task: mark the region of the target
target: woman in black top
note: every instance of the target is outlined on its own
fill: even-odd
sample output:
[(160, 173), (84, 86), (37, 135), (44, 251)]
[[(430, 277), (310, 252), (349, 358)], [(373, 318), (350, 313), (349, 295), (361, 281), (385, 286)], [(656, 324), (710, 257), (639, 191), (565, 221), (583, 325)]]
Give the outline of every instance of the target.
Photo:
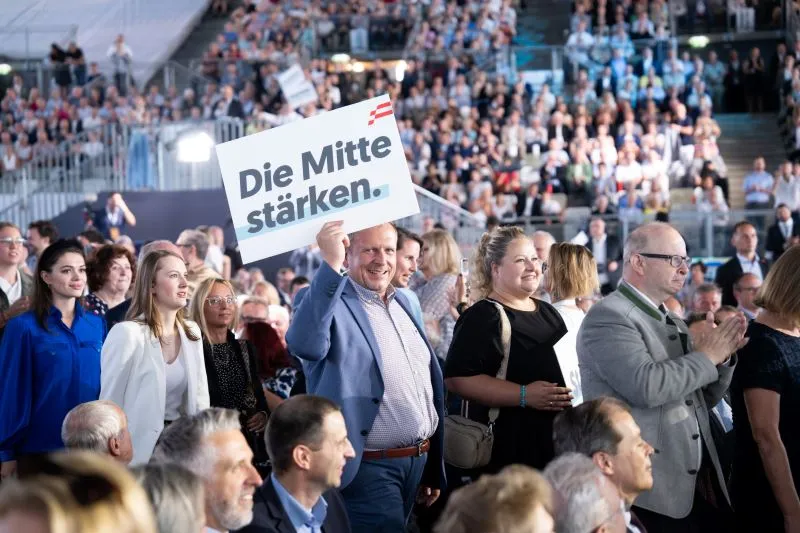
[(231, 283), (220, 278), (209, 278), (199, 284), (191, 302), (191, 317), (200, 327), (203, 339), (205, 363), (211, 406), (233, 409), (239, 412), (243, 432), (254, 454), (254, 464), (265, 465), (268, 459), (263, 434), (269, 412), (266, 399), (260, 382), (255, 357), (257, 352), (250, 342), (235, 339), (233, 331), (236, 327), (237, 304)]
[(746, 335), (751, 340), (738, 352), (739, 360), (731, 386), (731, 395), (736, 443), (732, 473), (732, 502), (741, 531), (800, 532), (800, 484), (800, 430), (797, 423), (797, 414), (800, 410), (800, 291), (800, 247), (795, 246), (788, 249), (771, 268), (755, 302), (763, 310), (751, 324)]
[[(484, 299), (467, 309), (459, 319), (445, 365), (445, 382), (448, 390), (469, 401), (469, 419), (487, 423), (489, 407), (500, 407), (500, 412), (494, 428), (495, 441), (488, 470), (495, 471), (509, 464), (521, 463), (541, 469), (553, 458), (552, 421), (557, 413), (570, 405), (572, 397), (561, 372), (553, 346), (568, 331), (558, 312), (550, 305), (532, 297), (541, 280), (541, 266), (532, 242), (519, 227), (500, 227), (482, 236), (472, 268), (473, 285)], [(503, 348), (501, 338), (501, 315), (493, 301), (501, 304), (511, 326), (510, 351), (506, 379), (501, 381), (495, 377), (503, 359)]]

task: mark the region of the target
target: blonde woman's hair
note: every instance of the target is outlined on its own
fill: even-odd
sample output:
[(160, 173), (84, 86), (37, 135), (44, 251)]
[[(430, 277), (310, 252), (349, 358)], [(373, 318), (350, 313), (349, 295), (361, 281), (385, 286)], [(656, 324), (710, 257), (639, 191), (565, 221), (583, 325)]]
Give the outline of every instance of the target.
[[(165, 250), (156, 250), (148, 254), (143, 260), (135, 284), (131, 306), (126, 316), (127, 320), (134, 320), (148, 326), (153, 336), (160, 340), (166, 332), (162, 332), (160, 313), (156, 305), (152, 290), (155, 285), (156, 274), (160, 269), (161, 260), (168, 257), (175, 257), (183, 263), (183, 258), (173, 252)], [(191, 340), (199, 340), (199, 336), (193, 331), (183, 312), (178, 312), (176, 318), (177, 326), (183, 329), (187, 337)]]
[(11, 480), (0, 487), (0, 519), (14, 512), (30, 513), (43, 519), (48, 523), (50, 533), (156, 533), (154, 515), (149, 501), (144, 491), (125, 468), (106, 456), (86, 451), (71, 451), (53, 454), (43, 459), (31, 475), (20, 480)]
[(551, 247), (547, 261), (546, 284), (546, 289), (551, 295), (554, 302), (562, 300), (588, 296), (594, 294), (599, 288), (599, 282), (596, 263), (591, 253), (586, 247), (569, 243), (556, 243)]
[(800, 246), (795, 245), (789, 248), (779, 257), (770, 269), (754, 301), (755, 305), (776, 314), (785, 319), (790, 320), (795, 327), (800, 327), (800, 294), (797, 293), (800, 286), (800, 271), (797, 267), (800, 262)]
[(434, 529), (434, 533), (544, 533), (535, 530), (531, 531), (531, 516), (538, 506), (553, 515), (553, 499), (552, 490), (546, 479), (534, 469), (524, 465), (513, 465), (505, 468), (500, 473), (493, 475), (484, 475), (477, 481), (458, 490), (451, 496), (438, 523)]
[(500, 263), (505, 256), (510, 243), (518, 239), (529, 239), (523, 229), (516, 226), (501, 226), (483, 234), (473, 255), (470, 269), (471, 285), (478, 298), (486, 298), (492, 291), (492, 266)]
[(267, 301), (271, 306), (272, 304), (279, 305), (280, 303), (280, 297), (278, 292), (276, 288), (273, 284), (265, 280), (254, 283), (250, 292), (251, 295), (255, 295), (256, 289), (263, 287), (266, 291), (266, 295), (260, 297)]
[(425, 253), (424, 263), (430, 270), (427, 275), (431, 277), (443, 274), (452, 274), (457, 275), (460, 270), (461, 251), (453, 237), (446, 230), (436, 229), (422, 235), (423, 247), (427, 245), (429, 249)]
[(239, 317), (238, 306), (236, 302), (236, 293), (231, 282), (218, 277), (212, 277), (204, 280), (198, 285), (192, 298), (189, 309), (189, 315), (190, 319), (198, 324), (203, 337), (208, 338), (208, 328), (204, 312), (206, 300), (216, 284), (222, 285), (229, 290), (234, 301), (234, 309), (232, 322), (229, 328), (235, 331), (238, 327), (238, 319)]

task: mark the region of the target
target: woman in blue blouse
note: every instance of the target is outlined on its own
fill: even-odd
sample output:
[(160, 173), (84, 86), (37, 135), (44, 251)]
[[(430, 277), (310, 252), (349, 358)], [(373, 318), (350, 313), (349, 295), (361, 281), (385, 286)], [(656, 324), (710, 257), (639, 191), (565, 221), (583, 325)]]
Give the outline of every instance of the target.
[(0, 477), (4, 478), (16, 473), (18, 460), (21, 470), (38, 455), (62, 448), (61, 427), (67, 412), (78, 404), (98, 399), (100, 390), (100, 353), (105, 334), (105, 325), (102, 318), (85, 312), (79, 300), (83, 293), (87, 282), (85, 258), (79, 243), (73, 240), (61, 240), (53, 244), (44, 251), (36, 266), (34, 295), (31, 310), (9, 321), (0, 345), (0, 464)]

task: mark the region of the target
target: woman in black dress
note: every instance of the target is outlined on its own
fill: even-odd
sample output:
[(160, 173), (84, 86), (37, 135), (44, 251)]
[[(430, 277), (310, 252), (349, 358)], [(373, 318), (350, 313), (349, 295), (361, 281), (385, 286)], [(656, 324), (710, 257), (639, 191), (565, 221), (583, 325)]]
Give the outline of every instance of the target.
[(732, 382), (731, 395), (736, 442), (732, 478), (732, 502), (741, 531), (800, 532), (800, 485), (800, 431), (797, 424), (797, 414), (800, 410), (800, 274), (796, 266), (800, 263), (800, 246), (788, 248), (770, 270), (755, 303), (763, 309), (748, 329), (749, 343), (738, 352), (739, 360)]
[[(501, 227), (485, 234), (480, 241), (472, 267), (473, 286), (483, 298), (465, 311), (457, 323), (445, 367), (445, 384), (449, 390), (469, 402), (469, 418), (486, 424), (490, 407), (500, 407), (500, 412), (494, 427), (495, 440), (488, 471), (496, 471), (507, 465), (519, 463), (542, 469), (553, 457), (552, 422), (558, 412), (570, 406), (571, 394), (565, 383), (553, 346), (568, 331), (558, 312), (549, 304), (531, 297), (541, 282), (541, 265), (532, 242), (519, 227)], [(500, 303), (511, 325), (510, 351), (506, 379), (495, 378), (503, 358), (501, 335), (501, 316), (494, 302)]]
[(219, 278), (208, 278), (198, 285), (191, 303), (191, 317), (200, 327), (202, 333), (205, 363), (211, 406), (232, 409), (239, 412), (243, 432), (254, 454), (254, 464), (258, 467), (265, 466), (268, 459), (263, 434), (267, 421), (269, 409), (259, 378), (255, 356), (257, 351), (249, 341), (235, 339), (233, 332), (236, 328), (237, 308), (233, 288), (229, 282)]

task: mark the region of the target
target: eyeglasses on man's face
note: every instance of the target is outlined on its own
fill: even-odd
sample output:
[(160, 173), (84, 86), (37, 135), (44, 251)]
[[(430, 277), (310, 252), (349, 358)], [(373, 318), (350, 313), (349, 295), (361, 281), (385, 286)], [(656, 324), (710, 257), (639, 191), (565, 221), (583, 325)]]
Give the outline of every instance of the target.
[(27, 243), (26, 239), (19, 237), (15, 238), (9, 237), (0, 238), (0, 245), (10, 246), (13, 245), (23, 246)]
[(637, 255), (647, 258), (660, 259), (668, 261), (673, 268), (680, 268), (684, 263), (688, 267), (691, 263), (691, 258), (686, 256), (674, 255), (661, 254), (649, 253), (638, 253)]

